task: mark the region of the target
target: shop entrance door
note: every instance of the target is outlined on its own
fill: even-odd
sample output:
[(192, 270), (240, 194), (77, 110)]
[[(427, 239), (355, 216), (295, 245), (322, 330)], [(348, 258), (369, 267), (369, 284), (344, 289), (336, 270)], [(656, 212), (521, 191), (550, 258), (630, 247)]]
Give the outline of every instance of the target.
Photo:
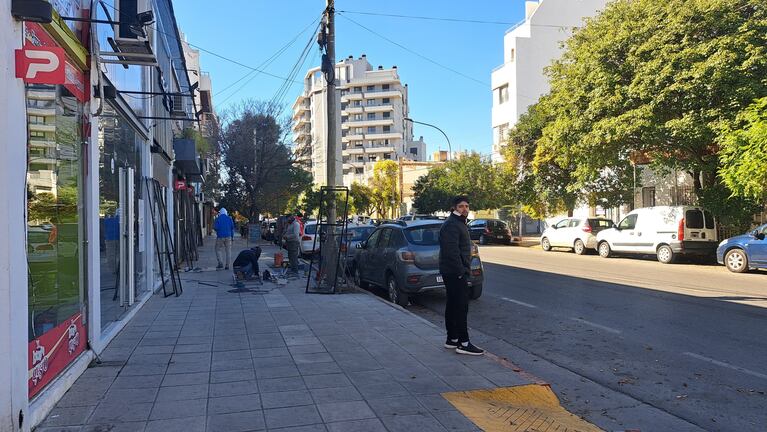
[(120, 232), (119, 243), (119, 282), (115, 297), (119, 298), (120, 307), (131, 307), (135, 301), (135, 248), (135, 210), (134, 206), (135, 196), (135, 185), (134, 181), (135, 173), (133, 168), (119, 168), (119, 175), (119, 228)]

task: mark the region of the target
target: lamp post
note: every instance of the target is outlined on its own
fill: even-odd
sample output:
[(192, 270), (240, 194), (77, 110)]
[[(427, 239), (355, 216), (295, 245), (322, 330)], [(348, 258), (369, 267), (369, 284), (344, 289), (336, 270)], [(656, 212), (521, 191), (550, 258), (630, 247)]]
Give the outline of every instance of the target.
[(449, 148), (448, 159), (449, 160), (451, 159), (452, 149), (450, 141), (447, 135), (443, 130), (436, 126), (432, 124), (416, 121), (408, 117), (406, 117), (402, 120), (411, 122), (415, 124), (419, 124), (427, 126), (429, 126), (436, 129), (441, 132), (446, 139)]

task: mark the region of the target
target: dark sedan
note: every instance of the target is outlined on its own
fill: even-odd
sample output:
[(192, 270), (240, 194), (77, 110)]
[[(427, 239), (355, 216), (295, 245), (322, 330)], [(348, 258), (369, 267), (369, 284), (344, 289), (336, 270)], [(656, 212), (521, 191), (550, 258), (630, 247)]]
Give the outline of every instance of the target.
[[(441, 221), (426, 220), (419, 221), (384, 224), (377, 228), (366, 241), (359, 244), (354, 275), (355, 283), (362, 288), (366, 288), (370, 284), (385, 288), (391, 301), (401, 306), (408, 306), (410, 296), (432, 290), (444, 290), (445, 286), (439, 270), (439, 232), (442, 225)], [(472, 300), (481, 297), (484, 272), (476, 245), (472, 244), (471, 277), (469, 281)]]
[(477, 219), (471, 221), (468, 225), (470, 233), (471, 239), (478, 242), (483, 245), (491, 243), (499, 243), (508, 245), (517, 240), (513, 237), (510, 229), (506, 222), (496, 219)]

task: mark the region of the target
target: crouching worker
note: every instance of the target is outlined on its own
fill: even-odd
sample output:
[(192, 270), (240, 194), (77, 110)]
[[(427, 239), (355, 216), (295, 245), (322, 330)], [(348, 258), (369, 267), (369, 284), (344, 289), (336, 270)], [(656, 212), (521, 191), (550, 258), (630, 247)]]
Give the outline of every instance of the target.
[(260, 276), (258, 260), (262, 252), (260, 247), (254, 247), (252, 248), (241, 251), (236, 258), (233, 264), (233, 270), (237, 280), (246, 280), (256, 278), (256, 280)]

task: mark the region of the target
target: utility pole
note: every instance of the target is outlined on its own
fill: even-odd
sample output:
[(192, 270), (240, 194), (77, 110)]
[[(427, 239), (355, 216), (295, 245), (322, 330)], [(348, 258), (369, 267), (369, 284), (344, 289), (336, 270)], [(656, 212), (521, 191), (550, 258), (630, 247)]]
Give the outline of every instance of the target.
[(322, 64), (321, 68), (326, 80), (327, 139), (326, 144), (326, 183), (331, 190), (327, 197), (327, 231), (325, 235), (325, 243), (322, 248), (321, 265), (326, 275), (325, 282), (327, 287), (334, 286), (338, 272), (338, 254), (335, 231), (337, 218), (336, 199), (336, 192), (332, 189), (338, 186), (336, 182), (337, 138), (336, 127), (337, 123), (336, 118), (335, 45), (334, 0), (326, 0), (325, 21), (321, 27), (318, 42), (322, 51)]

